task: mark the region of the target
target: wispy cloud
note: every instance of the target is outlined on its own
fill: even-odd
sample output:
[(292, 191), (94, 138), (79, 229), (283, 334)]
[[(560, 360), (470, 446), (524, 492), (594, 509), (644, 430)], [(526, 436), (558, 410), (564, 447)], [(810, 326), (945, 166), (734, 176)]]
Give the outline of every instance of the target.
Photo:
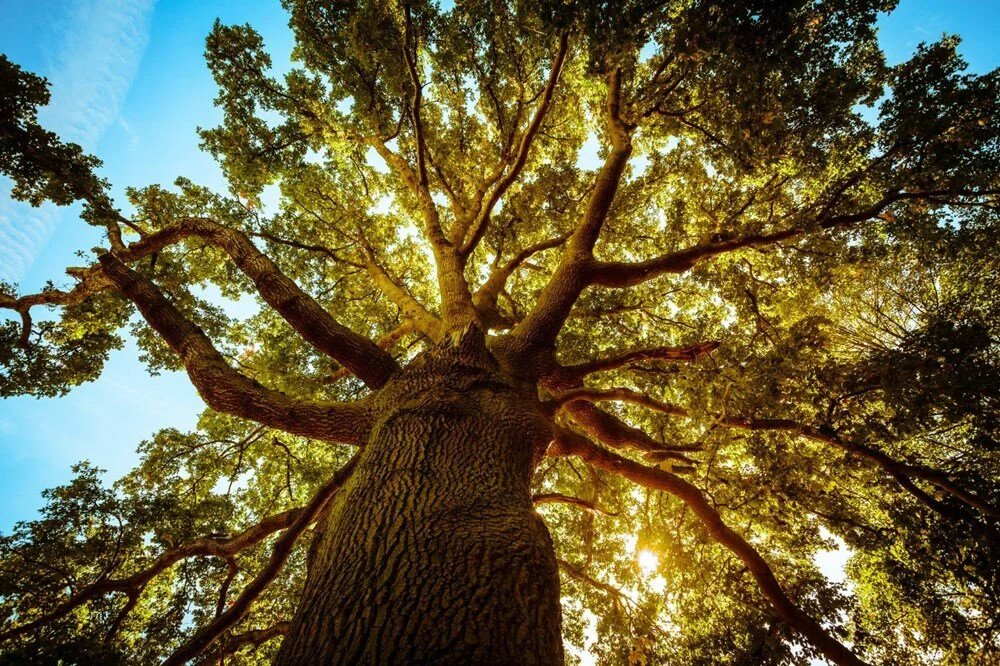
[[(51, 34), (43, 36), (50, 46), (51, 58), (42, 72), (51, 82), (52, 103), (39, 114), (43, 125), (59, 134), (63, 140), (79, 143), (85, 150), (93, 151), (105, 130), (118, 118), (125, 97), (133, 81), (148, 40), (150, 21), (155, 0), (75, 0), (66, 3), (57, 20), (51, 24)], [(60, 210), (50, 206), (35, 209), (9, 199), (9, 182), (0, 185), (0, 279), (16, 282), (21, 279), (47, 243), (60, 219)]]

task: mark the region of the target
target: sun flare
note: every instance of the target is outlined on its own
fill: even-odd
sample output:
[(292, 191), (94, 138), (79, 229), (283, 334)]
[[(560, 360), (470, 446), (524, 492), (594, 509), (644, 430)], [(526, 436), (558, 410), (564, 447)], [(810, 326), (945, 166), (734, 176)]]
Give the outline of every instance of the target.
[(636, 560), (639, 568), (646, 577), (652, 576), (657, 571), (659, 564), (659, 556), (654, 552), (647, 549), (641, 549), (636, 556)]

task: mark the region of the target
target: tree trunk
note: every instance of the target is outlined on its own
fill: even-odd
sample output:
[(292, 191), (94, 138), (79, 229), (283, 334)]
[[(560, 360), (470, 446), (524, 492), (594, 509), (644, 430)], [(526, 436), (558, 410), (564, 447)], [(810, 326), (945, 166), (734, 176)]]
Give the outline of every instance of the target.
[(562, 664), (563, 656), (561, 640), (558, 573), (550, 536), (532, 507), (529, 484), (536, 457), (551, 437), (541, 417), (531, 410), (532, 401), (503, 378), (483, 347), (481, 334), (442, 344), (395, 376), (378, 394), (378, 416), (353, 475), (337, 495), (314, 545), (303, 597), (276, 664)]

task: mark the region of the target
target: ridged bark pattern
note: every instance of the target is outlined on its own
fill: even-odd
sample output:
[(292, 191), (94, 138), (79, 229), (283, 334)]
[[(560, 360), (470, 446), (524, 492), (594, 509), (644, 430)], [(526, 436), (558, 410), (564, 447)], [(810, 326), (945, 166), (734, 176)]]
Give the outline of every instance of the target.
[(375, 424), (354, 474), (338, 495), (312, 551), (304, 594), (276, 664), (562, 664), (558, 573), (550, 536), (532, 507), (529, 486), (535, 454), (550, 438), (549, 430), (524, 395), (502, 378), (483, 347), (481, 336), (470, 344), (448, 340), (392, 378), (379, 394)]

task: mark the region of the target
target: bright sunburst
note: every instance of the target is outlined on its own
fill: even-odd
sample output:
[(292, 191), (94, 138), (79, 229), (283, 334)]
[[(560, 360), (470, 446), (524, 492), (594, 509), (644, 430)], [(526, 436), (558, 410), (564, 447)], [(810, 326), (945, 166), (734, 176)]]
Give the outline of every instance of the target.
[(655, 574), (659, 565), (659, 556), (654, 552), (647, 549), (643, 549), (637, 552), (636, 559), (637, 563), (644, 576), (649, 577)]

